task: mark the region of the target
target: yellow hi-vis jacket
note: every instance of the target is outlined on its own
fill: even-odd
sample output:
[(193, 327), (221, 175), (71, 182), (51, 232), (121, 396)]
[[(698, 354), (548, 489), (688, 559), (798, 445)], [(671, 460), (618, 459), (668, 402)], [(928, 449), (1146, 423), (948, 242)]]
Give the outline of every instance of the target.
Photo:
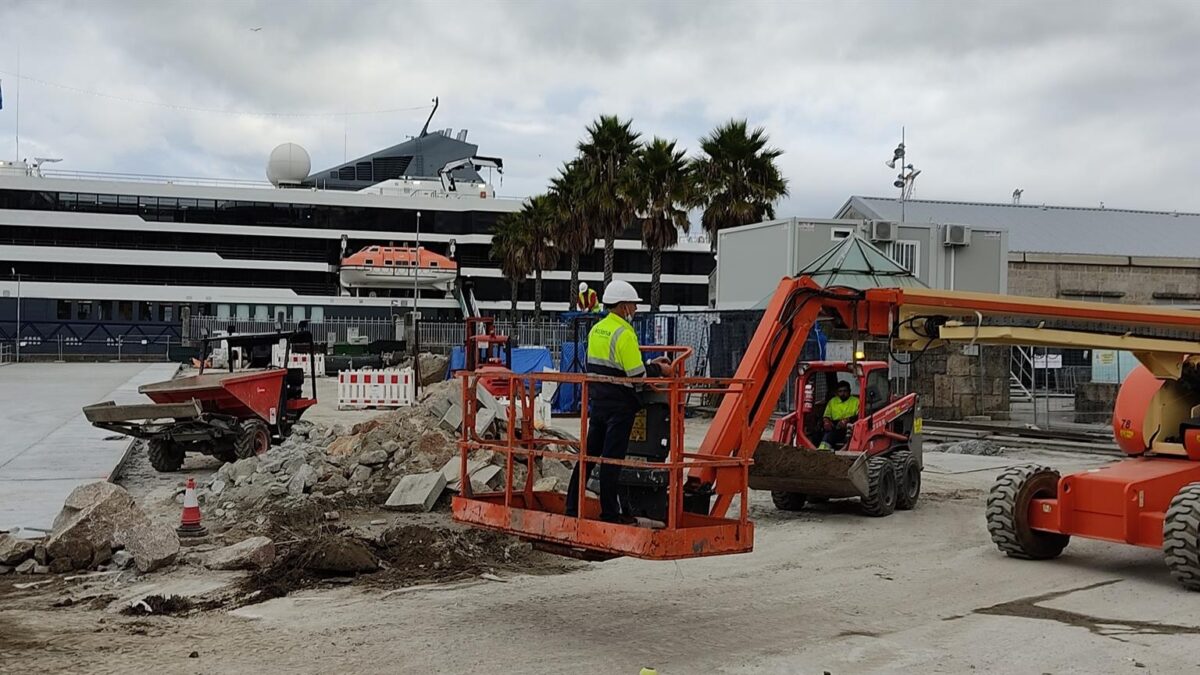
[[(635, 331), (630, 323), (615, 313), (609, 313), (594, 326), (589, 333), (587, 348), (587, 372), (593, 374), (620, 377), (660, 376), (661, 372), (657, 365), (644, 363)], [(589, 399), (592, 405), (608, 409), (626, 409), (632, 414), (642, 407), (634, 388), (631, 384), (598, 382), (589, 385)]]
[(850, 396), (844, 402), (836, 396), (829, 400), (825, 409), (823, 416), (833, 421), (839, 421), (852, 418), (859, 414), (859, 399), (854, 396)]
[(594, 290), (589, 288), (586, 292), (578, 294), (578, 305), (580, 311), (586, 312), (599, 313), (602, 309), (597, 294)]

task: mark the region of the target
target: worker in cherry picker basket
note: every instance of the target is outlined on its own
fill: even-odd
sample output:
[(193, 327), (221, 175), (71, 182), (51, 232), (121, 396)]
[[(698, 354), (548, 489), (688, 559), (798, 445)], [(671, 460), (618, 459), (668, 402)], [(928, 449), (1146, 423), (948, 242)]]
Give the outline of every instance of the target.
[[(630, 322), (641, 299), (630, 283), (615, 279), (604, 288), (603, 301), (608, 314), (590, 330), (587, 347), (587, 370), (589, 374), (626, 378), (663, 376), (670, 369), (671, 361), (663, 356), (644, 363), (635, 330)], [(586, 455), (620, 460), (625, 459), (636, 414), (643, 406), (637, 389), (633, 383), (592, 382), (589, 386), (589, 418), (585, 451)], [(621, 466), (601, 463), (599, 470), (599, 499), (601, 507), (601, 521), (635, 525), (637, 519), (622, 511), (619, 497), (618, 478)], [(576, 463), (568, 490), (565, 513), (569, 516), (577, 515), (579, 479), (581, 470), (587, 475), (588, 468), (583, 461)]]
[(823, 416), (823, 435), (818, 449), (834, 449), (845, 443), (849, 429), (857, 419), (859, 414), (859, 399), (851, 394), (851, 388), (848, 382), (842, 381), (837, 384), (835, 391), (836, 395), (828, 401)]

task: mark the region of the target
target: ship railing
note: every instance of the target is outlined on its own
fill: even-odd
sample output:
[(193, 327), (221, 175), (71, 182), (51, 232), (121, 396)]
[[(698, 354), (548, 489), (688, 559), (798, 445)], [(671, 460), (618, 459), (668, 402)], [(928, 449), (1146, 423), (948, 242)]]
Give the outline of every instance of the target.
[(129, 173), (68, 170), (41, 170), (40, 177), (51, 178), (82, 180), (102, 180), (161, 184), (162, 183), (193, 186), (273, 188), (271, 183), (264, 181), (241, 179), (213, 178)]

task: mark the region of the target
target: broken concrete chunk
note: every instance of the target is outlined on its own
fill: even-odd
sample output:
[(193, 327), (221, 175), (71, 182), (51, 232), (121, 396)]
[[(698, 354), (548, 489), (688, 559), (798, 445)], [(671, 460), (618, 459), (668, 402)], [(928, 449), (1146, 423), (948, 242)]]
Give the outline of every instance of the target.
[(534, 483), (533, 488), (534, 492), (547, 492), (556, 490), (559, 481), (557, 477), (550, 476), (539, 479)]
[(302, 464), (287, 483), (287, 492), (294, 496), (299, 496), (305, 493), (316, 481), (316, 477), (315, 472), (309, 464)]
[(33, 555), (35, 546), (32, 542), (23, 539), (19, 539), (9, 534), (0, 534), (0, 564), (8, 566), (17, 565)]
[(174, 528), (168, 525), (147, 522), (143, 525), (123, 533), (120, 538), (127, 552), (131, 554), (138, 571), (148, 572), (160, 569), (174, 562), (180, 551), (180, 542)]
[(269, 537), (256, 536), (211, 552), (203, 563), (205, 567), (215, 570), (231, 570), (263, 568), (270, 566), (274, 561), (276, 554), (274, 543)]
[(390, 496), (385, 504), (385, 508), (403, 511), (430, 511), (443, 491), (446, 487), (446, 478), (440, 471), (431, 472), (404, 476)]
[(475, 471), (471, 472), (470, 477), (473, 488), (476, 484), (480, 484), (492, 489), (499, 488), (503, 481), (503, 471), (502, 467), (490, 464), (486, 464)]
[(359, 458), (357, 462), (361, 465), (374, 467), (381, 465), (387, 462), (389, 458), (389, 453), (383, 449), (365, 451)]
[(38, 564), (33, 559), (29, 559), (16, 566), (14, 571), (18, 574), (32, 574)]
[[(461, 463), (461, 457), (455, 456), (446, 462), (441, 469), (441, 473), (446, 480), (446, 487), (451, 490), (456, 492), (461, 490), (461, 479), (460, 475)], [(467, 471), (468, 475), (472, 475), (486, 465), (486, 462), (477, 460), (469, 459), (467, 463)]]
[(247, 480), (257, 471), (259, 460), (255, 457), (250, 457), (237, 460), (231, 466), (230, 473), (230, 477), (236, 485), (240, 485)]
[(463, 420), (463, 411), (460, 405), (453, 404), (442, 417), (439, 424), (445, 429), (452, 432), (457, 432), (461, 427)]
[(121, 533), (148, 522), (146, 515), (125, 490), (110, 483), (98, 481), (77, 487), (65, 500), (63, 509), (55, 520), (52, 532), (46, 543), (47, 554), (50, 560), (58, 558), (69, 558), (75, 570), (90, 566), (96, 551), (113, 548)]
[(110, 566), (116, 569), (126, 569), (129, 565), (133, 563), (133, 556), (127, 551), (122, 550), (114, 552), (110, 561)]
[(358, 465), (352, 472), (349, 478), (350, 485), (365, 483), (370, 477), (372, 473), (372, 469), (368, 466)]

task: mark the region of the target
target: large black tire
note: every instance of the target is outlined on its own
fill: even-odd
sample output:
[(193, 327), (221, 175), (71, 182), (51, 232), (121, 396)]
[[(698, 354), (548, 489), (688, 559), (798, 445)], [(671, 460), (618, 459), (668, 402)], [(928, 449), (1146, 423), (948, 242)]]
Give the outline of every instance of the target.
[(897, 485), (897, 491), (896, 510), (910, 510), (915, 507), (919, 499), (921, 488), (921, 466), (909, 449), (900, 449), (892, 452), (889, 456), (896, 471)]
[(863, 514), (873, 517), (883, 517), (892, 514), (896, 508), (898, 493), (896, 470), (893, 464), (887, 457), (874, 456), (867, 459), (868, 485), (868, 494), (860, 499)]
[(1172, 500), (1165, 516), (1163, 527), (1164, 538), (1163, 549), (1165, 561), (1173, 577), (1188, 590), (1200, 591), (1200, 483), (1192, 483), (1183, 487)]
[(180, 470), (184, 462), (185, 454), (184, 449), (178, 444), (166, 438), (152, 438), (147, 441), (147, 453), (150, 464), (156, 470), (160, 472), (175, 472)]
[(802, 493), (778, 491), (772, 491), (771, 495), (773, 502), (777, 509), (784, 511), (799, 511), (803, 509), (806, 503), (807, 499), (806, 495)]
[(258, 455), (264, 455), (269, 451), (271, 444), (271, 437), (269, 427), (259, 419), (248, 419), (242, 421), (239, 426), (239, 432), (235, 441), (234, 450), (237, 458), (246, 458)]
[(986, 511), (987, 527), (993, 541), (1000, 551), (1013, 558), (1033, 560), (1056, 558), (1068, 544), (1071, 537), (1062, 534), (1035, 530), (1030, 527), (1028, 515), (1030, 502), (1036, 498), (1056, 498), (1060, 474), (1053, 469), (1035, 465), (1022, 465), (1007, 469), (999, 475), (988, 496)]

